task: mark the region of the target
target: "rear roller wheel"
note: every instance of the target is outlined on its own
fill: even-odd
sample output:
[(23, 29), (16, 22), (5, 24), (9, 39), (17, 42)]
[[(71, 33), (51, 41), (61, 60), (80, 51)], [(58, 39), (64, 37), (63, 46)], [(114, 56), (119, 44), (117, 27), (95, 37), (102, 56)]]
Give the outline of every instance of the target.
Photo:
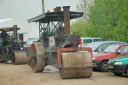
[(45, 57), (44, 59), (45, 55), (45, 51), (42, 43), (40, 42), (34, 42), (31, 46), (30, 51), (30, 55), (28, 56), (32, 58), (30, 59), (28, 64), (32, 69), (35, 73), (38, 72), (42, 72), (44, 70), (45, 64)]
[(69, 52), (67, 53), (61, 53), (62, 55), (62, 62), (63, 68), (60, 68), (60, 77), (63, 78), (85, 78), (83, 77), (87, 78), (90, 78), (92, 75), (93, 66), (92, 61), (91, 54), (88, 52)]
[(12, 63), (16, 65), (21, 64), (27, 64), (27, 57), (26, 52), (20, 51), (14, 51), (13, 53), (12, 51), (11, 59)]

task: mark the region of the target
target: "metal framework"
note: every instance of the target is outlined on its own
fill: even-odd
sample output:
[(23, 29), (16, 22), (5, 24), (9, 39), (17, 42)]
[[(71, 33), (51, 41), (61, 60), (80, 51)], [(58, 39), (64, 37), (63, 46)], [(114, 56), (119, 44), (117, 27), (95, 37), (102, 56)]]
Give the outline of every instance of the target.
[[(51, 12), (43, 14), (40, 15), (28, 20), (28, 23), (33, 22), (39, 22), (39, 38), (42, 33), (42, 31), (43, 31), (47, 32), (49, 36), (54, 33), (55, 29), (57, 29), (57, 25), (59, 29), (60, 26), (61, 28), (64, 23), (64, 19), (63, 15), (64, 17), (63, 11), (59, 11), (61, 12)], [(74, 12), (70, 11), (70, 19), (76, 19), (74, 18), (82, 17), (83, 16), (83, 12)], [(47, 23), (47, 24), (46, 28), (43, 28), (42, 23)], [(51, 31), (50, 25), (51, 22), (54, 26), (54, 27)], [(57, 22), (57, 24), (56, 24), (52, 22)]]
[[(55, 23), (52, 21), (51, 21), (48, 23), (47, 24), (46, 28), (43, 28), (42, 24), (43, 23), (39, 22), (39, 38), (40, 36), (42, 33), (42, 32), (46, 32), (49, 36), (53, 34), (54, 34), (54, 33), (57, 28), (61, 28), (64, 23), (62, 20), (62, 18), (58, 18), (58, 22), (56, 23)], [(51, 23), (54, 27), (51, 29)]]

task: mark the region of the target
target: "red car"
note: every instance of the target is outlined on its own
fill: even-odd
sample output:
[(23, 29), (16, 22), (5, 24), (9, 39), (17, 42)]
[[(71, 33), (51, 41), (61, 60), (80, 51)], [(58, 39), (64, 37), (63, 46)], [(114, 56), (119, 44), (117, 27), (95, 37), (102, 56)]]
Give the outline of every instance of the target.
[(27, 50), (30, 49), (32, 43), (34, 42), (38, 42), (38, 40), (30, 40), (32, 41), (28, 41), (28, 42), (24, 44), (23, 49), (23, 50)]
[(124, 56), (128, 55), (128, 44), (118, 44), (114, 45), (111, 45), (106, 48), (102, 53), (97, 54), (93, 54), (93, 58), (92, 59), (94, 64), (95, 62), (97, 66), (93, 67), (97, 69), (98, 68), (103, 72), (107, 72), (109, 70), (107, 64), (109, 60), (115, 58)]

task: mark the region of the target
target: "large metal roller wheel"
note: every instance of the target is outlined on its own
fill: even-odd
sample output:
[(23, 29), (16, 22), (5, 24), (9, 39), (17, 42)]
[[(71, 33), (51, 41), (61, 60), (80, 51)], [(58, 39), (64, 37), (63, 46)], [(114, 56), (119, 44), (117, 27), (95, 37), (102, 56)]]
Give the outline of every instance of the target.
[(42, 72), (44, 70), (45, 64), (45, 57), (44, 59), (45, 55), (45, 51), (42, 43), (40, 42), (34, 42), (31, 46), (30, 50), (30, 54), (29, 57), (34, 56), (35, 56), (35, 58), (30, 60), (28, 65), (30, 66), (35, 73), (38, 72)]
[[(68, 52), (66, 53), (61, 53), (62, 57), (62, 62), (63, 68), (60, 68), (60, 77), (63, 78), (90, 78), (92, 75), (93, 66), (91, 54), (88, 52)], [(74, 67), (79, 67), (77, 68), (72, 68)], [(88, 67), (90, 68), (85, 68)]]
[(14, 65), (23, 64), (27, 64), (28, 60), (27, 62), (27, 57), (26, 52), (18, 51), (14, 51), (12, 55), (12, 63), (16, 64)]

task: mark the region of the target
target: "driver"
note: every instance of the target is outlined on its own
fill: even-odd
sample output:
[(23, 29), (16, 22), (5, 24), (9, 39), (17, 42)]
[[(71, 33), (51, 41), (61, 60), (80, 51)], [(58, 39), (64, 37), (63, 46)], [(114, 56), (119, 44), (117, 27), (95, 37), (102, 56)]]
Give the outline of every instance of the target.
[(7, 39), (6, 41), (7, 36), (10, 36), (5, 32), (7, 31), (2, 31), (1, 36), (1, 37), (3, 41), (2, 45), (7, 45), (8, 43)]
[(1, 35), (2, 39), (2, 40), (6, 40), (6, 37), (9, 36), (6, 32), (7, 31), (2, 31)]

